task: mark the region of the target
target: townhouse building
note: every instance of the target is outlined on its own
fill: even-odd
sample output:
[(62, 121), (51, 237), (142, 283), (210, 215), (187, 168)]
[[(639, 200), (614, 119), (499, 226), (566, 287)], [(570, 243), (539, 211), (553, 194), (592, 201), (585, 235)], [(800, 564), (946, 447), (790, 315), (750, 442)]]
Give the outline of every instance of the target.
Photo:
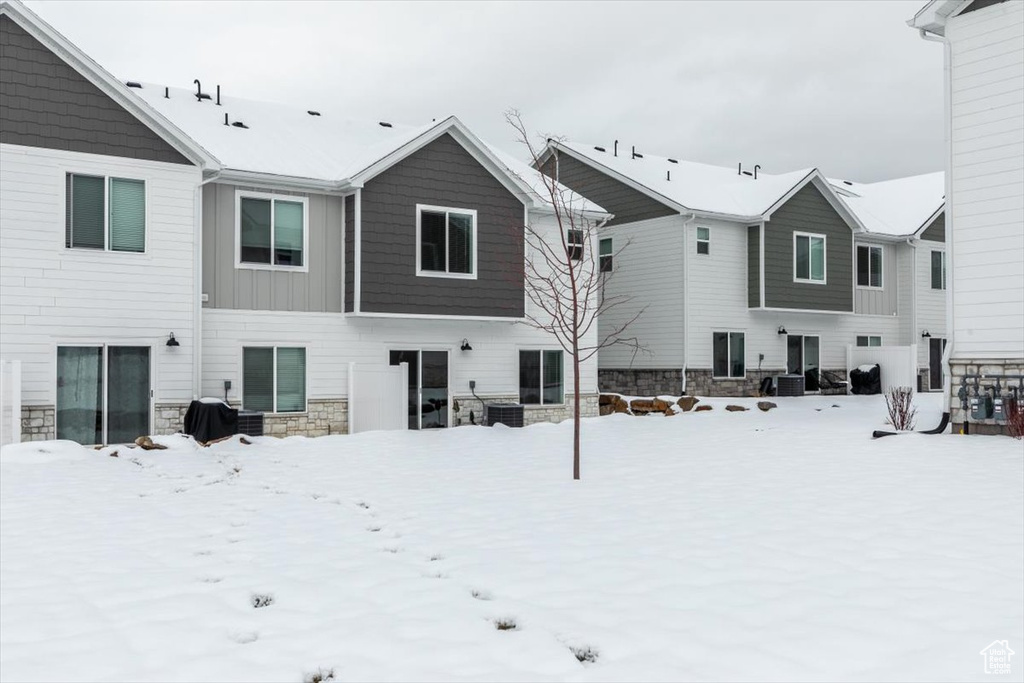
[[(551, 141), (540, 163), (541, 170), (614, 214), (602, 233), (603, 249), (617, 254), (607, 286), (608, 295), (627, 297), (631, 302), (600, 322), (612, 327), (643, 310), (632, 330), (646, 350), (641, 353), (612, 348), (599, 355), (599, 382), (602, 389), (641, 394), (751, 395), (766, 377), (784, 374), (804, 374), (808, 391), (818, 390), (823, 370), (845, 377), (847, 345), (877, 346), (942, 343), (940, 280), (930, 281), (932, 258), (942, 269), (941, 254), (942, 174), (869, 185), (825, 178), (816, 168), (771, 175), (757, 168), (722, 168), (625, 149), (618, 144), (603, 146)], [(922, 389), (941, 386), (941, 374), (929, 349), (918, 354)]]
[[(0, 69), (3, 87), (0, 151), (0, 269), (0, 344), (4, 358), (23, 362), (24, 437), (111, 443), (178, 430), (192, 398), (215, 396), (243, 409), (263, 412), (267, 433), (316, 435), (348, 432), (351, 364), (409, 364), (408, 428), (437, 428), (482, 421), (485, 402), (523, 403), (525, 423), (563, 419), (572, 413), (572, 397), (565, 384), (567, 358), (554, 338), (525, 324), (524, 223), (540, 231), (558, 229), (551, 208), (536, 189), (536, 172), (490, 149), (453, 116), (418, 126), (353, 121), (316, 107), (262, 103), (229, 96), (219, 86), (192, 90), (115, 79), (18, 2), (0, 3)], [(583, 413), (597, 415), (596, 362), (582, 367)], [(594, 203), (584, 209), (597, 218), (608, 216)]]

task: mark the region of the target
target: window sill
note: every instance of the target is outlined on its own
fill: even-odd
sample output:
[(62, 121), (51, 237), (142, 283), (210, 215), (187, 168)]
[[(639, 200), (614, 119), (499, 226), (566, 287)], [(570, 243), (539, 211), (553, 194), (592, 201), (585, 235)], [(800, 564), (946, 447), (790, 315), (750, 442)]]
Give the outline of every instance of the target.
[(241, 270), (271, 271), (276, 272), (303, 273), (308, 273), (308, 266), (291, 266), (251, 263), (239, 262), (241, 263), (236, 263), (235, 268)]
[(452, 273), (428, 271), (419, 271), (415, 274), (419, 277), (437, 278), (446, 279), (475, 280), (477, 279), (477, 273), (471, 273), (466, 274), (460, 273)]
[(553, 403), (537, 404), (521, 404), (525, 410), (535, 410), (551, 408), (564, 408), (568, 405), (563, 401), (562, 403), (558, 403), (552, 404)]
[(860, 285), (856, 285), (857, 289), (863, 290), (876, 291), (883, 291), (885, 286), (880, 286)]
[(799, 284), (827, 285), (827, 281), (823, 280), (824, 281), (819, 281), (807, 279), (802, 279), (794, 278), (792, 283)]

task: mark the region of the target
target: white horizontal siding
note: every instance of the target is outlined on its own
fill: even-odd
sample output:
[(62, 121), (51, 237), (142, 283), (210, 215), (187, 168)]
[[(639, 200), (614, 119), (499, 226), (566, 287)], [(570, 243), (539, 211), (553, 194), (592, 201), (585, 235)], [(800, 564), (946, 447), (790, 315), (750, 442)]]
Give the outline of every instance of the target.
[[(462, 397), (470, 393), (469, 382), (475, 379), (477, 395), (519, 395), (518, 350), (523, 349), (553, 349), (560, 348), (549, 335), (521, 323), (444, 320), (385, 319), (346, 317), (340, 314), (203, 309), (204, 335), (202, 389), (204, 395), (223, 397), (224, 380), (232, 380), (231, 400), (241, 399), (241, 348), (247, 344), (262, 343), (303, 346), (307, 348), (308, 396), (313, 399), (346, 397), (348, 392), (348, 363), (387, 363), (389, 350), (448, 350), (450, 354), (451, 392)], [(581, 381), (582, 393), (593, 393), (597, 391), (596, 357), (583, 364)], [(566, 355), (565, 392), (571, 391), (572, 371), (570, 360)], [(459, 348), (465, 337), (473, 350), (464, 352)]]
[[(916, 333), (919, 337), (923, 330), (927, 330), (932, 338), (946, 338), (946, 290), (931, 289), (931, 255), (933, 251), (945, 251), (945, 244), (940, 242), (921, 241), (916, 249), (917, 327)], [(920, 367), (928, 367), (929, 359), (929, 349), (927, 341), (919, 338), (918, 361)]]
[[(952, 195), (951, 199), (952, 253), (951, 282), (955, 358), (1024, 357), (1024, 3), (1006, 2), (951, 18), (945, 30), (951, 46)], [(922, 325), (926, 314), (927, 289), (920, 289)]]
[[(56, 386), (56, 346), (80, 344), (128, 344), (152, 347), (154, 401), (186, 401), (192, 398), (193, 304), (194, 189), (201, 176), (196, 167), (9, 145), (0, 145), (0, 352), (5, 359), (22, 360), (25, 405), (54, 403)], [(65, 249), (65, 173), (81, 172), (146, 180), (147, 202), (146, 254), (133, 254)], [(181, 346), (171, 349), (164, 344), (172, 331)]]
[(625, 336), (638, 338), (645, 348), (644, 352), (634, 354), (633, 349), (620, 345), (601, 350), (599, 363), (602, 368), (681, 369), (683, 362), (683, 229), (681, 216), (666, 217), (605, 228), (600, 232), (603, 238), (612, 237), (615, 252), (614, 269), (605, 284), (606, 298), (625, 297), (630, 301), (612, 309), (599, 320), (599, 334), (604, 337), (627, 321), (641, 309), (645, 309), (640, 317), (629, 328)]

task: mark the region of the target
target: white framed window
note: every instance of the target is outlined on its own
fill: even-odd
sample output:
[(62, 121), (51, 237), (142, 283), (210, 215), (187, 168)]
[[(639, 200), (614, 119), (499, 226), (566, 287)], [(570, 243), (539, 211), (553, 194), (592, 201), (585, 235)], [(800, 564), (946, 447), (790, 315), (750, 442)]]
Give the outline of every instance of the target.
[(858, 335), (856, 338), (856, 346), (861, 347), (878, 347), (882, 346), (882, 337), (878, 335)]
[(858, 287), (879, 289), (883, 287), (883, 247), (875, 245), (858, 245), (856, 249), (857, 256), (856, 263)]
[(826, 284), (826, 235), (794, 232), (794, 282), (820, 284)]
[(713, 332), (713, 378), (745, 378), (745, 332)]
[(519, 365), (520, 403), (526, 405), (555, 405), (564, 403), (564, 355), (562, 350), (519, 350)]
[(575, 261), (581, 260), (583, 256), (584, 246), (584, 234), (582, 230), (575, 230), (571, 229), (567, 231), (567, 250), (568, 258)]
[(613, 259), (614, 255), (613, 242), (613, 238), (601, 238), (599, 244), (599, 266), (600, 272), (612, 272), (613, 268)]
[(696, 231), (697, 239), (696, 246), (698, 255), (709, 255), (710, 251), (710, 229), (706, 227), (697, 227)]
[(272, 413), (302, 413), (307, 411), (307, 390), (306, 349), (302, 347), (269, 346), (245, 346), (242, 350), (242, 409)]
[(946, 265), (946, 252), (939, 250), (931, 250), (931, 288), (935, 290), (946, 290), (946, 285), (947, 272)]
[(237, 191), (235, 213), (236, 251), (236, 267), (250, 269), (266, 269), (308, 272), (308, 198), (303, 196), (281, 195), (259, 192)]
[(476, 210), (424, 205), (417, 204), (416, 209), (416, 267), (418, 276), (477, 279), (477, 214)]
[(141, 253), (145, 253), (147, 215), (146, 184), (144, 180), (118, 177), (68, 173), (65, 177), (65, 248)]

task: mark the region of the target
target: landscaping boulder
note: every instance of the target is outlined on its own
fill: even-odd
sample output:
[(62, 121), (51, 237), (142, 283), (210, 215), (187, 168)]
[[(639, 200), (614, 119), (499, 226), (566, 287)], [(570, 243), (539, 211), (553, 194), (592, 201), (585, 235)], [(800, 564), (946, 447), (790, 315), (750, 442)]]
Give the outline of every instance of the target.
[(726, 406), (725, 410), (732, 412), (737, 412), (748, 411), (747, 407), (731, 404)]
[(762, 411), (766, 412), (772, 409), (777, 408), (777, 404), (769, 401), (759, 401), (756, 406)]
[(599, 406), (602, 406), (614, 404), (616, 400), (621, 398), (616, 394), (599, 394)]
[(699, 399), (695, 397), (691, 396), (684, 396), (679, 399), (676, 403), (684, 412), (688, 412), (694, 409), (697, 403), (699, 403)]
[(616, 397), (616, 401), (612, 405), (615, 413), (627, 413), (629, 408), (628, 403), (624, 399), (620, 397)]
[(648, 399), (641, 399), (637, 398), (630, 401), (629, 405), (630, 409), (635, 415), (639, 415), (657, 411), (654, 400)]
[(694, 412), (710, 411), (713, 409), (711, 405), (705, 404), (700, 404), (702, 405), (697, 405)]
[(653, 401), (654, 411), (664, 412), (670, 410), (671, 404), (667, 401), (658, 398), (654, 398)]

